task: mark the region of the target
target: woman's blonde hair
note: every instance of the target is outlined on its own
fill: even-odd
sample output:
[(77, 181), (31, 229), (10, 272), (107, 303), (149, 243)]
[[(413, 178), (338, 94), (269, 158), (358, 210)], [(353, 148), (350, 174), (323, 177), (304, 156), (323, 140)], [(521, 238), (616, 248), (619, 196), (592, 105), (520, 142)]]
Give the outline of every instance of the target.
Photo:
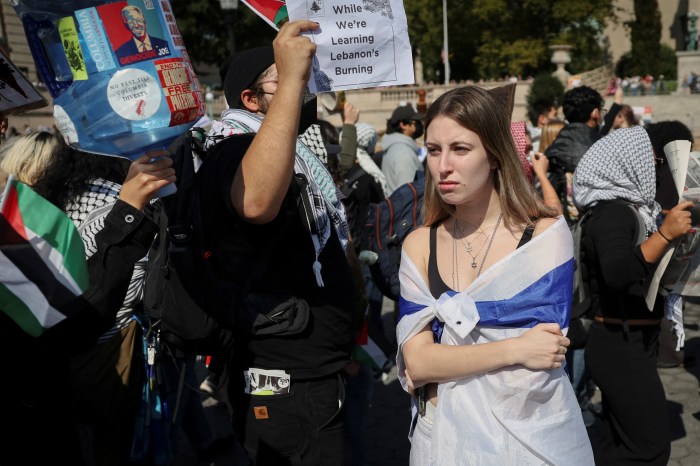
[(563, 121), (556, 119), (551, 120), (543, 127), (540, 139), (540, 142), (538, 151), (544, 153), (547, 148), (552, 144), (565, 124)]
[(33, 133), (29, 135), (14, 138), (15, 140), (9, 142), (7, 146), (2, 148), (2, 159), (0, 162), (0, 170), (13, 175), (21, 182), (31, 186), (34, 185), (39, 178), (51, 157), (53, 150), (58, 145), (58, 138), (49, 132), (42, 131)]
[[(525, 176), (510, 132), (509, 119), (500, 103), (487, 91), (474, 85), (450, 90), (433, 102), (426, 113), (426, 132), (434, 118), (441, 116), (449, 118), (478, 135), (490, 159), (495, 163), (494, 176), (494, 185), (499, 197), (505, 223), (510, 227), (526, 225), (541, 217), (555, 217), (556, 213), (544, 205)], [(454, 212), (455, 206), (445, 203), (439, 195), (436, 184), (428, 170), (426, 174), (424, 198), (422, 207), (425, 225), (433, 225), (442, 221)]]

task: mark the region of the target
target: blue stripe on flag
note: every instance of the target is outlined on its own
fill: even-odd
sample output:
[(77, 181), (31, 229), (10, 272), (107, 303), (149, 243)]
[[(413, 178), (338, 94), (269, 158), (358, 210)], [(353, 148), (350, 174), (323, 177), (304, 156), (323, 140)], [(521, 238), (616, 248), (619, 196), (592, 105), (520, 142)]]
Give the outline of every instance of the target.
[[(485, 327), (531, 328), (540, 323), (557, 323), (563, 328), (568, 327), (572, 300), (574, 263), (573, 258), (563, 264), (551, 270), (535, 282), (512, 297), (506, 299), (493, 301), (480, 301), (476, 303), (480, 318), (479, 325)], [(408, 301), (400, 296), (399, 303), (399, 320), (404, 317), (420, 311), (426, 306)], [(437, 327), (433, 324), (433, 332), (437, 335), (441, 334), (442, 326), (441, 322)], [(449, 291), (448, 296), (454, 296), (457, 292)]]

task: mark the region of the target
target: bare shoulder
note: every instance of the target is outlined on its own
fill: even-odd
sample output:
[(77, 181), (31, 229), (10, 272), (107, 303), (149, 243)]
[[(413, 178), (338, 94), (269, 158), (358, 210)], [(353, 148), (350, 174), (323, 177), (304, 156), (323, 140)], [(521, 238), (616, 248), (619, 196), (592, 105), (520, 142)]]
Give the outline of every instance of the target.
[(406, 253), (421, 274), (424, 280), (428, 281), (427, 272), (428, 259), (430, 252), (430, 242), (429, 244), (430, 227), (425, 226), (421, 226), (410, 233), (405, 239), (402, 246), (402, 251)]
[(414, 262), (422, 257), (426, 256), (429, 249), (429, 241), (430, 227), (426, 226), (421, 226), (412, 231), (405, 239), (402, 246), (403, 251), (405, 251)]
[(557, 222), (559, 217), (553, 218), (541, 218), (536, 224), (535, 231), (534, 229), (533, 237), (537, 236), (549, 228)]

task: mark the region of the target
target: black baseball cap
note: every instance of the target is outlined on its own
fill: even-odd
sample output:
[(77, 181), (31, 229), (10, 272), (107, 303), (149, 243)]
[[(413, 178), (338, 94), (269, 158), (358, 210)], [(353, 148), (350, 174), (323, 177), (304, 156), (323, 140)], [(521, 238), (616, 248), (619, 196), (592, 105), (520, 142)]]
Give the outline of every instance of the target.
[(262, 73), (274, 63), (274, 52), (272, 46), (264, 46), (243, 51), (233, 54), (222, 66), (220, 70), (220, 75), (225, 76), (224, 81), (224, 93), (228, 104), (230, 108), (237, 108), (241, 105), (240, 95), (245, 89), (249, 89), (261, 73)]
[(415, 108), (411, 104), (407, 104), (402, 106), (397, 107), (392, 113), (391, 117), (388, 121), (392, 124), (398, 123), (402, 121), (419, 120), (423, 119), (425, 116), (424, 114), (416, 112)]

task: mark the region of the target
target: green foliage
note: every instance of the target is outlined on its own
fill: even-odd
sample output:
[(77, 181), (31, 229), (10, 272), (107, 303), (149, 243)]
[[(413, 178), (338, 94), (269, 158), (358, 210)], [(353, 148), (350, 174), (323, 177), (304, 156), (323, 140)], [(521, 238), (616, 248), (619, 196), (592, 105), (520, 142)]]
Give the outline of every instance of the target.
[(417, 49), (421, 49), (421, 58), (423, 62), (426, 80), (438, 81), (436, 72), (440, 69), (441, 81), (444, 77), (441, 53), (443, 46), (442, 11), (442, 0), (406, 0), (404, 6), (406, 11), (409, 36), (414, 53)]
[(674, 49), (665, 44), (661, 44), (658, 67), (658, 75), (654, 76), (659, 76), (663, 75), (665, 80), (673, 80), (677, 79), (677, 58)]
[(661, 19), (657, 0), (634, 0), (635, 20), (630, 24), (631, 30), (631, 51), (623, 56), (618, 63), (616, 70), (620, 72), (619, 76), (649, 75), (658, 76), (660, 63), (658, 59), (661, 53), (660, 39), (661, 35)]
[(527, 76), (551, 69), (549, 45), (566, 44), (574, 46), (570, 71), (575, 73), (604, 65), (605, 55), (599, 39), (605, 24), (613, 18), (612, 0), (474, 0), (471, 14), (478, 19), (479, 42), (478, 53), (474, 60), (477, 65), (480, 77), (498, 77), (506, 74)]
[(535, 102), (542, 100), (547, 101), (552, 101), (556, 100), (560, 105), (563, 100), (563, 97), (565, 89), (563, 85), (558, 79), (547, 73), (544, 73), (537, 75), (533, 81), (526, 99), (528, 107), (532, 107)]
[[(449, 43), (449, 56), (452, 78), (458, 80), (500, 77), (506, 75), (520, 75), (524, 77), (552, 71), (550, 45), (564, 43), (574, 46), (569, 72), (576, 73), (602, 65), (605, 58), (598, 38), (604, 26), (613, 16), (613, 0), (447, 0)], [(229, 55), (225, 19), (216, 0), (171, 0), (177, 22), (195, 66), (206, 64), (217, 66)], [(410, 39), (414, 54), (420, 49), (426, 80), (443, 81), (444, 75), (441, 53), (443, 46), (443, 0), (404, 0)], [(276, 31), (241, 3), (235, 17), (236, 48), (240, 50), (271, 43)]]
[[(221, 10), (219, 2), (215, 0), (170, 0), (176, 20), (189, 54), (197, 71), (201, 65), (211, 65), (218, 67), (229, 55), (226, 19)], [(275, 30), (255, 14), (244, 4), (240, 3), (234, 17), (234, 26), (237, 50), (241, 50), (264, 45), (270, 45), (276, 34)]]
[(643, 76), (650, 74), (655, 77), (663, 75), (665, 80), (672, 80), (677, 78), (677, 60), (675, 52), (672, 48), (664, 44), (661, 44), (655, 60), (640, 57), (631, 52), (622, 55), (617, 64), (615, 71), (616, 75), (621, 77), (628, 76)]

